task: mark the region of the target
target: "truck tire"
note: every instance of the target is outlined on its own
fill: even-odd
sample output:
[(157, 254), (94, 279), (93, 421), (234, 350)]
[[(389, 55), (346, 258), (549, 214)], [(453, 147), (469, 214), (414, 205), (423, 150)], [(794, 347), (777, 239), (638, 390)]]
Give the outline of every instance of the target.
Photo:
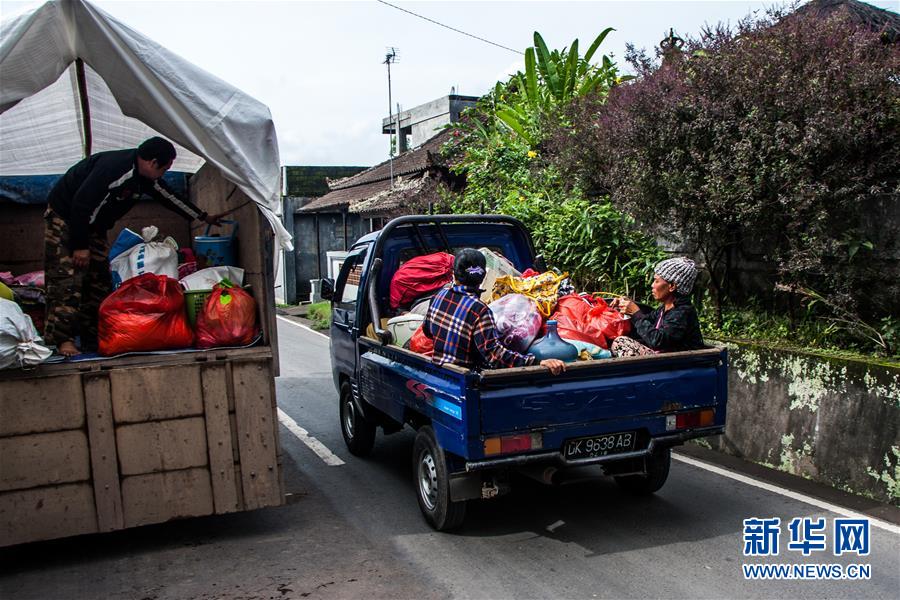
[(438, 445), (433, 429), (429, 426), (423, 426), (418, 431), (414, 442), (413, 455), (413, 472), (417, 498), (420, 509), (427, 522), (437, 531), (448, 531), (458, 527), (463, 523), (466, 507), (465, 501), (453, 502), (450, 499), (449, 475), (443, 450)]
[(340, 419), (342, 435), (348, 450), (355, 456), (364, 457), (370, 454), (374, 446), (376, 430), (376, 426), (367, 419), (357, 408), (354, 402), (350, 382), (344, 382), (340, 389)]
[(671, 461), (671, 451), (669, 447), (664, 449), (655, 451), (645, 459), (646, 463), (647, 474), (641, 475), (631, 475), (614, 477), (617, 483), (622, 489), (636, 495), (649, 495), (661, 489), (666, 481), (669, 473)]

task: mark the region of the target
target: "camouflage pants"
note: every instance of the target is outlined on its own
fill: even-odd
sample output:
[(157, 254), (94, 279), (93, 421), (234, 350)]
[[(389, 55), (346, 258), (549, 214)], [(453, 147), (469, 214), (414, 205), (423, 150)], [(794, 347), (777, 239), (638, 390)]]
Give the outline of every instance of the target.
[(76, 335), (81, 335), (81, 350), (93, 351), (96, 347), (99, 304), (111, 291), (108, 257), (109, 246), (105, 235), (92, 232), (89, 239), (90, 260), (87, 269), (75, 269), (72, 254), (68, 248), (69, 232), (66, 222), (49, 209), (45, 214), (45, 254), (44, 258), (47, 306), (44, 339), (49, 344), (58, 345), (66, 341), (74, 341)]

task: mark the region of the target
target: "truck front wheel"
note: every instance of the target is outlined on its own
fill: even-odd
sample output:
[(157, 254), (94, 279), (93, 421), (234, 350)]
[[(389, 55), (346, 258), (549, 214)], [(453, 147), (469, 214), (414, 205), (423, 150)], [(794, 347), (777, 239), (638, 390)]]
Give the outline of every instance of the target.
[(662, 488), (667, 479), (669, 473), (671, 460), (671, 451), (669, 447), (655, 452), (645, 458), (647, 473), (642, 475), (631, 475), (615, 477), (617, 484), (623, 489), (633, 494), (640, 495), (652, 494)]
[(444, 453), (437, 443), (433, 429), (429, 426), (422, 426), (418, 431), (415, 439), (413, 455), (413, 471), (418, 503), (423, 516), (433, 528), (439, 531), (446, 531), (459, 527), (464, 520), (466, 507), (465, 501), (455, 502), (450, 501), (450, 480)]
[(349, 382), (344, 382), (340, 389), (340, 418), (342, 434), (347, 447), (353, 455), (363, 457), (370, 454), (374, 445), (376, 430), (376, 426), (367, 419), (358, 409), (354, 401), (351, 388)]

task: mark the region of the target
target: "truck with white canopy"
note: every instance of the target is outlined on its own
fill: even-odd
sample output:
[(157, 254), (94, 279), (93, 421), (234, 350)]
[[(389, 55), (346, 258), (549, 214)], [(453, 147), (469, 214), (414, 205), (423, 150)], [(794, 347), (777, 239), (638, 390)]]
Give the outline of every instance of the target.
[[(135, 147), (143, 140), (158, 134), (176, 144), (178, 156), (171, 170), (184, 173), (190, 201), (211, 214), (226, 212), (239, 224), (238, 261), (256, 301), (261, 337), (250, 347), (147, 354), (37, 365), (31, 369), (0, 369), (0, 546), (125, 528), (186, 517), (227, 513), (283, 504), (284, 499), (274, 382), (278, 362), (274, 307), (274, 265), (279, 251), (292, 245), (280, 219), (280, 165), (275, 128), (267, 106), (194, 65), (83, 0), (55, 0), (4, 20), (0, 29), (0, 177), (58, 176), (84, 157), (101, 151)], [(24, 272), (43, 268), (43, 203), (13, 201), (0, 194), (0, 270)], [(124, 226), (156, 225), (185, 247), (194, 234), (185, 220), (164, 214), (158, 205), (144, 202), (120, 222)]]

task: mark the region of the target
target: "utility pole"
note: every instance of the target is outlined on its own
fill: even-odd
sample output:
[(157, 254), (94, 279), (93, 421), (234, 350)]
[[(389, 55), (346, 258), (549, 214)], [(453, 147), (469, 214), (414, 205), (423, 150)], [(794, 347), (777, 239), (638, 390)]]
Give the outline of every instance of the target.
[(397, 143), (397, 150), (398, 156), (406, 151), (406, 143), (402, 132), (401, 125), (401, 107), (400, 103), (397, 103), (397, 117), (396, 121)]
[[(393, 108), (391, 88), (391, 77), (390, 72), (392, 63), (396, 63), (398, 59), (397, 49), (393, 47), (389, 47), (383, 62), (387, 67), (388, 87), (389, 115), (389, 123), (393, 123)], [(393, 166), (394, 146), (393, 139), (389, 138), (391, 141), (389, 154), (390, 164), (390, 180), (391, 186), (393, 189)], [(394, 132), (397, 136), (397, 140), (399, 140), (399, 114), (397, 124)]]

